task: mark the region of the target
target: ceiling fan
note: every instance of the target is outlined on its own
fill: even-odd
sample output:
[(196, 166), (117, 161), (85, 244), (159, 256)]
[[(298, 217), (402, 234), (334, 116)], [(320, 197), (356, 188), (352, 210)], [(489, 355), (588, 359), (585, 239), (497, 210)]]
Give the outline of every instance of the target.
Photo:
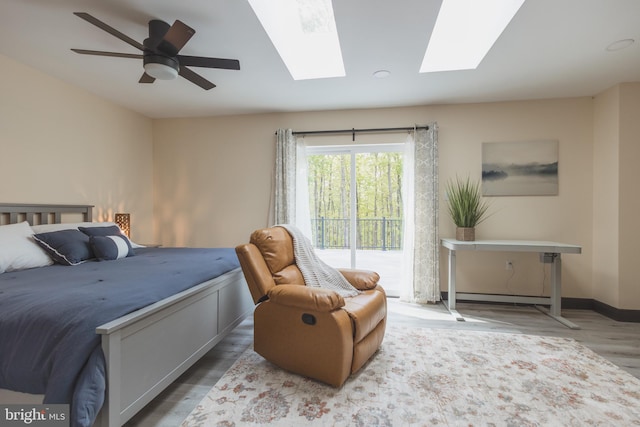
[(134, 54), (77, 49), (70, 49), (75, 52), (81, 54), (127, 58), (142, 59), (145, 71), (138, 83), (153, 83), (156, 79), (167, 80), (175, 79), (179, 75), (206, 90), (213, 89), (216, 85), (186, 67), (189, 66), (221, 69), (240, 70), (239, 60), (180, 55), (178, 53), (195, 33), (195, 30), (177, 19), (172, 26), (163, 21), (154, 19), (149, 21), (149, 37), (140, 43), (87, 13), (81, 12), (74, 12), (75, 15), (142, 51), (142, 54)]

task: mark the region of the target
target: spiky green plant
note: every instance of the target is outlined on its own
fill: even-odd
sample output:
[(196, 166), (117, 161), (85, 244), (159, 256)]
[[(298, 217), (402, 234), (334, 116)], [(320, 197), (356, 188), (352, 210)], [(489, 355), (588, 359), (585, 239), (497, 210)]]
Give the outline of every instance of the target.
[(449, 180), (446, 185), (446, 190), (448, 198), (448, 209), (454, 224), (458, 227), (474, 227), (486, 219), (489, 205), (486, 201), (482, 200), (479, 183), (472, 181), (468, 176), (465, 181), (456, 177), (455, 180)]

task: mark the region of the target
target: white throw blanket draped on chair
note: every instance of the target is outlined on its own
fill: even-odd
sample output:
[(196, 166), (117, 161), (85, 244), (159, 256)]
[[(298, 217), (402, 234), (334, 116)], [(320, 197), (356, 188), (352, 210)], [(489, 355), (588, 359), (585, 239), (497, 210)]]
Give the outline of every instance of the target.
[(344, 297), (350, 297), (358, 295), (359, 291), (349, 283), (339, 271), (323, 262), (316, 254), (310, 241), (297, 227), (287, 224), (279, 225), (286, 229), (292, 237), (295, 261), (301, 272), (307, 286), (333, 290)]

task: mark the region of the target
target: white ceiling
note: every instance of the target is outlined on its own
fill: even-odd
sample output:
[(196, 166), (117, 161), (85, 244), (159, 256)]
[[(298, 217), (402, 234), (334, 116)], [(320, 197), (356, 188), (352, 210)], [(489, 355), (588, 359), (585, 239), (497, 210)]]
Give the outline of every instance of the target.
[[(583, 96), (590, 96), (621, 82), (640, 81), (640, 0), (526, 0), (520, 11), (476, 70), (419, 74), (419, 69), (440, 4), (440, 0), (333, 0), (334, 8), (347, 77), (300, 81), (293, 80), (246, 0), (0, 0), (0, 53), (149, 117), (157, 118), (336, 109), (367, 108)], [(180, 54), (239, 59), (241, 71), (191, 68), (218, 86), (208, 92), (182, 78), (150, 84), (137, 84), (143, 70), (141, 60), (75, 54), (70, 48), (138, 53), (136, 49), (74, 15), (76, 11), (87, 12), (141, 43), (148, 35), (148, 19), (161, 19), (170, 23), (179, 18), (197, 31)], [(631, 47), (610, 53), (605, 49), (611, 42), (629, 38), (637, 40)], [(373, 72), (381, 69), (392, 71), (387, 79), (374, 79)]]

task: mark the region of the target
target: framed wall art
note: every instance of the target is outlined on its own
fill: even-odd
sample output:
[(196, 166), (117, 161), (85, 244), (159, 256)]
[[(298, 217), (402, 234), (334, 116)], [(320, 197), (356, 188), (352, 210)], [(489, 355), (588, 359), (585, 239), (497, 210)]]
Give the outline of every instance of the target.
[(484, 196), (546, 196), (558, 194), (558, 140), (539, 140), (537, 141), (502, 142), (484, 142), (482, 146), (482, 192)]

